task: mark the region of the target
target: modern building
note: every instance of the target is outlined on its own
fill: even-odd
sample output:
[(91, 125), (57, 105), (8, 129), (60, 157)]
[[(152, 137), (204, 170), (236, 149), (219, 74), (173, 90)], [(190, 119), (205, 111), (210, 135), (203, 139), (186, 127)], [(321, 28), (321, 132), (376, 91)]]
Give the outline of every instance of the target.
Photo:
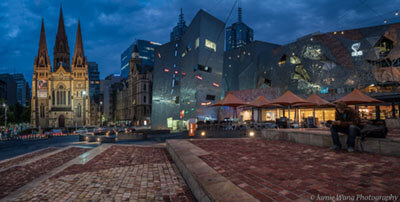
[(113, 117), (114, 117), (113, 113), (114, 111), (113, 102), (113, 98), (112, 94), (113, 92), (112, 88), (113, 84), (118, 83), (122, 80), (122, 77), (118, 74), (111, 74), (104, 79), (100, 81), (100, 94), (102, 98), (103, 104), (102, 109), (102, 114), (104, 122), (109, 123), (113, 122), (114, 121)]
[(183, 12), (181, 7), (180, 11), (179, 20), (177, 24), (173, 29), (173, 30), (170, 34), (170, 40), (171, 42), (180, 40), (185, 33), (188, 28), (186, 25), (186, 21), (185, 23), (184, 18)]
[(162, 45), (156, 42), (144, 40), (135, 40), (135, 42), (130, 45), (121, 55), (121, 76), (125, 79), (129, 77), (129, 70), (130, 66), (129, 65), (132, 58), (131, 56), (134, 48), (135, 43), (136, 44), (139, 52), (140, 58), (142, 62), (142, 65), (146, 66), (150, 68), (153, 68), (154, 62), (154, 49)]
[(4, 88), (0, 88), (2, 91), (1, 93), (0, 91), (1, 97), (2, 98), (3, 98), (5, 102), (8, 106), (11, 106), (16, 104), (18, 100), (17, 99), (17, 83), (15, 79), (14, 79), (12, 75), (5, 73), (7, 74), (0, 74), (0, 79), (3, 83), (4, 81)]
[(230, 27), (226, 28), (226, 49), (227, 51), (233, 49), (241, 47), (252, 42), (254, 38), (254, 34), (252, 29), (242, 22), (242, 8), (238, 6), (238, 22), (233, 23)]
[(176, 129), (184, 126), (189, 119), (197, 119), (201, 120), (217, 118), (217, 109), (209, 107), (207, 107), (219, 99), (221, 91), (221, 78), (223, 65), (224, 45), (224, 38), (223, 33), (226, 25), (220, 20), (201, 9), (195, 16), (188, 27), (186, 31), (179, 40), (169, 42), (156, 49), (156, 57), (154, 66), (152, 108), (152, 128), (167, 128)]
[(31, 100), (32, 94), (31, 89), (28, 82), (26, 82), (26, 87), (25, 102), (26, 100), (25, 106), (31, 106)]
[[(386, 102), (386, 106), (360, 106), (359, 110), (363, 118), (371, 119), (378, 118), (384, 119), (398, 116), (400, 100), (400, 46), (396, 45), (400, 38), (400, 23), (347, 30), (343, 30), (326, 33), (315, 33), (302, 37), (291, 43), (270, 49), (266, 49), (258, 58), (255, 78), (257, 82), (249, 77), (246, 72), (234, 71), (223, 80), (238, 80), (239, 86), (234, 87), (231, 81), (229, 86), (223, 88), (229, 90), (239, 90), (249, 88), (279, 88), (282, 93), (289, 90), (305, 98), (313, 93), (315, 93), (329, 101), (335, 100), (349, 93), (354, 89), (359, 89), (372, 96)], [(232, 54), (232, 62), (225, 56), (224, 67), (231, 64), (233, 68), (246, 69), (239, 62), (235, 62)], [(322, 121), (322, 116), (334, 118), (334, 110), (329, 111), (320, 110), (316, 113)], [(242, 48), (249, 50), (252, 43)], [(312, 109), (307, 113), (312, 115)], [(243, 61), (248, 60), (243, 57)]]
[(89, 83), (89, 94), (91, 103), (90, 104), (90, 115), (91, 125), (100, 125), (101, 115), (100, 110), (101, 110), (100, 106), (101, 102), (100, 97), (100, 77), (98, 69), (98, 64), (95, 62), (88, 62)]
[[(16, 81), (17, 85), (17, 101), (20, 105), (25, 106), (26, 106), (26, 98), (27, 91), (31, 90), (28, 88), (27, 90), (27, 83), (25, 79), (23, 74), (13, 74), (12, 76), (15, 81)], [(28, 99), (30, 99), (29, 97)]]
[(263, 75), (263, 69), (261, 64), (260, 66), (260, 62), (265, 55), (271, 54), (272, 50), (280, 46), (280, 45), (259, 41), (253, 41), (246, 45), (234, 49), (226, 50), (224, 54), (224, 62), (222, 78), (222, 87), (221, 85), (223, 91), (222, 96), (225, 96), (225, 92), (230, 91), (234, 91), (246, 89), (265, 88), (269, 86), (269, 81), (258, 75)]
[(36, 127), (49, 128), (75, 127), (89, 125), (90, 121), (89, 111), (90, 97), (88, 96), (89, 90), (89, 83), (87, 59), (84, 53), (83, 42), (81, 32), (80, 21), (78, 21), (77, 31), (75, 43), (74, 54), (71, 62), (67, 37), (64, 24), (62, 9), (60, 7), (60, 15), (54, 49), (53, 67), (52, 69), (50, 58), (48, 54), (47, 47), (44, 24), (43, 18), (42, 23), (38, 51), (34, 61), (34, 70), (32, 82), (31, 119), (31, 124)]
[(89, 83), (89, 94), (90, 98), (94, 100), (96, 102), (98, 102), (99, 101), (94, 98), (100, 93), (100, 74), (98, 70), (98, 64), (95, 62), (88, 62)]

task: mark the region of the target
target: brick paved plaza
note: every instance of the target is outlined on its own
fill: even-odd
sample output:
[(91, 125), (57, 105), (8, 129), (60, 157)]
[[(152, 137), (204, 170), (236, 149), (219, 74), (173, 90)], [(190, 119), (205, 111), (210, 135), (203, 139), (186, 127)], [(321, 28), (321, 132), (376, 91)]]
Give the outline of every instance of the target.
[(95, 155), (96, 156), (85, 164), (74, 164), (59, 172), (57, 174), (25, 191), (21, 192), (17, 197), (12, 199), (16, 201), (115, 201), (177, 201), (195, 201), (189, 189), (171, 161), (165, 148), (151, 147), (125, 146), (113, 146), (109, 145), (107, 149)]
[(400, 195), (400, 158), (362, 153), (333, 152), (326, 148), (286, 142), (257, 139), (223, 139), (216, 140), (209, 139), (189, 141), (209, 153), (199, 157), (223, 176), (260, 201), (289, 201), (293, 200), (312, 199), (312, 197), (342, 194), (346, 196), (352, 196), (359, 194), (379, 196), (380, 195)]

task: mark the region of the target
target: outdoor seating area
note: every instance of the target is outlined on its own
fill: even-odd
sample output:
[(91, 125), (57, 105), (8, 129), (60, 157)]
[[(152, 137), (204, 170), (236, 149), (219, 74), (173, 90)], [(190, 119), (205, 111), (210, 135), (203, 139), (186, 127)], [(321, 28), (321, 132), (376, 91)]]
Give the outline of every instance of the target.
[[(358, 110), (362, 106), (367, 106), (371, 105), (379, 109), (379, 105), (383, 105), (387, 104), (380, 100), (370, 97), (359, 90), (355, 89), (349, 94), (339, 99), (332, 102), (327, 101), (315, 94), (313, 94), (306, 99), (304, 99), (288, 91), (279, 97), (271, 101), (264, 96), (260, 96), (249, 102), (244, 101), (240, 99), (232, 94), (228, 93), (223, 100), (217, 102), (210, 107), (228, 107), (234, 110), (229, 118), (224, 118), (224, 121), (213, 121), (199, 122), (197, 127), (207, 129), (236, 130), (255, 128), (258, 129), (267, 128), (326, 128), (330, 126), (329, 121), (335, 121), (335, 103), (343, 102), (361, 114), (365, 114), (366, 110)], [(238, 108), (245, 109), (247, 114), (245, 118), (241, 113), (240, 119), (238, 118)], [(393, 107), (393, 118), (400, 112)], [(377, 114), (374, 119), (380, 120), (380, 116)], [(371, 116), (360, 116), (366, 121), (366, 117), (373, 117)]]

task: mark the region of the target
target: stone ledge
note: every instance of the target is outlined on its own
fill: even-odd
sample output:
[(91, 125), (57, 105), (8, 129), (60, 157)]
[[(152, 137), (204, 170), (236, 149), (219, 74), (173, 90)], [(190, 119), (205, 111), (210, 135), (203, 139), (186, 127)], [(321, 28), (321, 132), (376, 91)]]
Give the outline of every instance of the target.
[(205, 155), (209, 153), (190, 143), (190, 140), (167, 140), (167, 150), (174, 161), (192, 192), (198, 201), (259, 201), (235, 185), (201, 160), (198, 156)]
[[(259, 132), (258, 136), (265, 139), (276, 140), (288, 141), (298, 143), (318, 146), (327, 147), (332, 147), (332, 140), (329, 131), (308, 130), (300, 129), (266, 129), (257, 132)], [(367, 138), (361, 142), (360, 137), (356, 137), (356, 150), (361, 151), (372, 153), (387, 155), (400, 156), (400, 142), (392, 139), (386, 138)], [(346, 148), (347, 135), (340, 134), (340, 140), (344, 148)], [(363, 145), (363, 151), (361, 148), (360, 143)]]

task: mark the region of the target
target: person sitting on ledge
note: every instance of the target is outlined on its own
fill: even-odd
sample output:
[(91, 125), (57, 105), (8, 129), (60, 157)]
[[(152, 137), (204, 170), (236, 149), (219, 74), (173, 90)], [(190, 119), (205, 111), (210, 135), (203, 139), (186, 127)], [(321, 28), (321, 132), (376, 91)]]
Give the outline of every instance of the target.
[(357, 136), (360, 132), (360, 127), (361, 121), (357, 112), (353, 109), (349, 107), (343, 102), (338, 102), (336, 105), (336, 121), (333, 121), (331, 126), (330, 129), (333, 142), (334, 145), (332, 149), (337, 151), (341, 149), (341, 143), (339, 137), (338, 132), (344, 133), (348, 135), (347, 140), (348, 152), (354, 152), (355, 140), (356, 134)]

